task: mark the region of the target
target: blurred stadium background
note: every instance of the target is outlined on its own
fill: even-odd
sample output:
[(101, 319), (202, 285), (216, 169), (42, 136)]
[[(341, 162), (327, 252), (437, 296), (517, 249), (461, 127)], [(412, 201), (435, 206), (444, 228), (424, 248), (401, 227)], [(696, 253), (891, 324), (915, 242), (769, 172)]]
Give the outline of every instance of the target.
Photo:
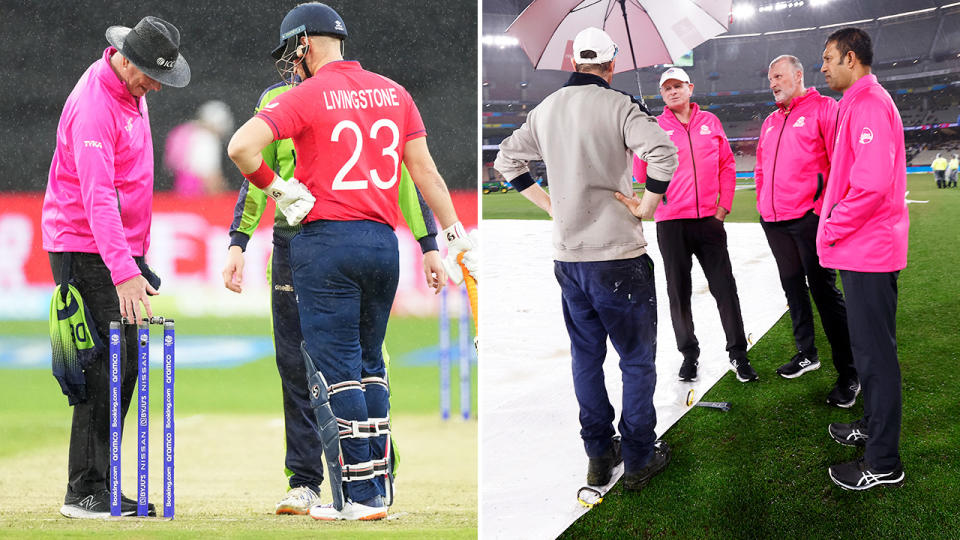
[[(280, 80), (269, 53), (278, 41), (282, 16), (301, 1), (203, 2), (180, 0), (152, 3), (109, 0), (90, 2), (0, 0), (0, 66), (0, 239), (0, 394), (4, 395), (0, 411), (0, 536), (42, 529), (53, 535), (152, 534), (157, 530), (273, 536), (286, 532), (316, 533), (315, 521), (271, 515), (286, 486), (280, 383), (273, 355), (266, 267), (271, 250), (272, 202), (247, 250), (243, 295), (226, 292), (220, 275), (228, 246), (227, 230), (242, 179), (221, 147), (226, 192), (191, 198), (171, 192), (174, 180), (161, 161), (167, 136), (174, 127), (192, 119), (203, 102), (218, 98), (231, 108), (237, 127), (249, 118), (264, 88)], [(181, 51), (192, 68), (192, 80), (186, 89), (167, 88), (148, 96), (155, 157), (155, 193), (151, 246), (146, 258), (163, 280), (159, 296), (152, 298), (153, 312), (177, 319), (177, 522), (95, 523), (61, 519), (57, 511), (64, 495), (71, 410), (50, 373), (50, 348), (46, 325), (53, 286), (47, 255), (41, 247), (40, 212), (62, 106), (78, 78), (108, 45), (103, 34), (110, 25), (134, 26), (145, 15), (155, 15), (174, 23), (182, 33)], [(468, 230), (477, 226), (477, 5), (476, 0), (367, 2), (328, 1), (344, 18), (349, 32), (345, 56), (402, 84), (413, 95), (426, 125), (431, 152), (452, 191), (459, 216)], [(398, 477), (398, 502), (392, 510), (405, 518), (373, 527), (381, 537), (431, 529), (446, 537), (476, 536), (476, 422), (440, 422), (437, 357), (439, 300), (424, 286), (419, 247), (404, 226), (399, 230), (402, 280), (386, 340), (392, 359), (393, 412), (397, 439), (403, 447), (403, 472)], [(155, 476), (150, 499), (159, 500), (159, 476)], [(459, 315), (459, 294), (451, 294), (451, 311)], [(133, 467), (124, 468), (126, 486), (133, 486)], [(123, 451), (133, 450), (132, 436)], [(453, 384), (454, 404), (460, 395)], [(157, 388), (152, 402), (159, 408)]]
[[(926, 172), (936, 152), (956, 152), (960, 145), (958, 122), (960, 94), (960, 3), (937, 0), (734, 0), (729, 31), (696, 47), (680, 64), (687, 72), (695, 86), (693, 100), (720, 118), (736, 156), (738, 177), (751, 178), (755, 160), (756, 142), (763, 119), (776, 107), (766, 79), (769, 61), (782, 54), (796, 55), (804, 65), (805, 85), (838, 99), (841, 95), (827, 88), (820, 70), (824, 39), (842, 26), (861, 26), (872, 36), (875, 52), (873, 71), (898, 105), (905, 128), (908, 166), (922, 167)], [(490, 168), (500, 141), (523, 123), (528, 110), (564, 83), (569, 74), (555, 71), (534, 71), (526, 55), (504, 31), (531, 1), (527, 0), (484, 0), (482, 93), (483, 182), (496, 182), (496, 173)], [(665, 66), (653, 66), (639, 70), (643, 97), (653, 114), (659, 114), (664, 106), (658, 92), (659, 76)], [(638, 89), (633, 71), (614, 76), (613, 86), (637, 95)], [(549, 179), (549, 171), (539, 170), (539, 175)]]

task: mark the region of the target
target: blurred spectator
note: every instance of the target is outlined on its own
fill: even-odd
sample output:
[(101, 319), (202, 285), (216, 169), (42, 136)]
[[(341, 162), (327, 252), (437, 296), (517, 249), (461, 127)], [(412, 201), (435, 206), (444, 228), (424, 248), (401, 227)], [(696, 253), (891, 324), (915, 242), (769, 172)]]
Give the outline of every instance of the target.
[(949, 161), (946, 174), (947, 178), (947, 187), (957, 187), (957, 182), (958, 168), (960, 168), (960, 158), (957, 154), (953, 154), (953, 158)]
[(946, 187), (945, 172), (948, 164), (946, 159), (942, 157), (940, 153), (937, 153), (935, 158), (931, 164), (938, 189)]
[(164, 165), (174, 176), (173, 191), (179, 195), (190, 196), (219, 193), (226, 190), (226, 184), (221, 165), (224, 139), (233, 131), (234, 120), (230, 107), (220, 100), (211, 100), (200, 106), (195, 119), (175, 127), (169, 134), (165, 145)]

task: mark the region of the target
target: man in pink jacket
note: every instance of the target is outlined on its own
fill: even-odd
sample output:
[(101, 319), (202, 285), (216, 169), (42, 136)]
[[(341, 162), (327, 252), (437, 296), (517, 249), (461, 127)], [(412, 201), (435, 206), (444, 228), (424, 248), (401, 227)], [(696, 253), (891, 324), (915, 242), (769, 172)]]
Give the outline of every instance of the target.
[[(154, 164), (146, 93), (160, 90), (162, 85), (185, 87), (190, 79), (190, 68), (179, 52), (179, 31), (170, 23), (148, 15), (133, 28), (112, 25), (105, 33), (110, 46), (85, 72), (67, 98), (58, 126), (56, 149), (52, 160), (42, 212), (42, 236), (56, 283), (73, 283), (89, 308), (99, 336), (106, 342), (109, 322), (125, 317), (139, 321), (141, 302), (147, 316), (152, 316), (147, 294), (155, 294), (159, 282), (146, 266), (143, 259), (149, 246)], [(74, 406), (69, 454), (67, 491), (61, 513), (72, 518), (101, 518), (111, 515), (107, 488), (109, 411), (107, 355), (104, 351), (85, 372), (87, 399)], [(122, 411), (126, 414), (136, 382), (136, 327), (127, 325), (121, 400)], [(124, 498), (121, 507), (123, 515), (134, 515), (137, 502)]]
[(853, 422), (829, 424), (829, 435), (842, 445), (866, 447), (862, 458), (829, 467), (829, 477), (843, 489), (864, 490), (882, 484), (903, 482), (904, 472), (899, 453), (901, 418), (901, 381), (896, 342), (897, 279), (907, 260), (909, 218), (905, 200), (906, 174), (903, 125), (895, 104), (871, 72), (873, 51), (870, 37), (859, 28), (844, 28), (830, 35), (826, 41), (822, 68), (827, 84), (834, 90), (844, 92), (839, 104), (838, 126), (832, 164), (817, 234), (817, 249), (822, 266), (839, 270), (845, 293), (850, 337), (856, 368), (864, 394), (864, 417)]
[(791, 379), (821, 367), (814, 337), (814, 322), (810, 299), (812, 293), (832, 350), (832, 357), (838, 376), (836, 384), (827, 397), (827, 404), (848, 408), (852, 406), (860, 389), (850, 347), (844, 299), (836, 286), (836, 272), (820, 266), (816, 250), (816, 234), (825, 182), (829, 174), (837, 111), (836, 101), (804, 86), (802, 65), (796, 57), (783, 54), (770, 63), (768, 77), (778, 108), (765, 119), (760, 131), (755, 172), (757, 204), (761, 224), (777, 264), (781, 283), (786, 296), (792, 321), (797, 354), (776, 370), (783, 378)]
[[(755, 381), (758, 377), (746, 356), (747, 342), (744, 331), (738, 295), (729, 255), (723, 222), (732, 205), (735, 188), (735, 162), (729, 143), (718, 118), (690, 101), (694, 87), (687, 74), (680, 68), (672, 67), (663, 72), (660, 81), (660, 92), (666, 106), (662, 114), (657, 117), (658, 124), (665, 130), (678, 150), (679, 165), (654, 215), (657, 226), (657, 241), (664, 263), (672, 322), (679, 350), (684, 357), (678, 377), (682, 381), (695, 381), (698, 376), (699, 343), (695, 335), (691, 307), (692, 286), (691, 281), (692, 256), (696, 255), (717, 304), (726, 338), (726, 347), (732, 368), (741, 382)], [(645, 178), (643, 161), (634, 157), (634, 178)]]

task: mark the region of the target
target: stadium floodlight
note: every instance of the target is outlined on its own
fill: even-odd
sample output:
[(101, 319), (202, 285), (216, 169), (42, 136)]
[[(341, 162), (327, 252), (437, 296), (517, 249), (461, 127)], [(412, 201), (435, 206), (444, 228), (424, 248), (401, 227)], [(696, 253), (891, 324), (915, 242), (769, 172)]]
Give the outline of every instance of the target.
[(781, 1), (760, 6), (757, 12), (764, 13), (802, 7), (806, 3), (802, 0), (797, 0), (793, 1)]
[(813, 7), (818, 7), (824, 5), (825, 5), (831, 1), (829, 0), (809, 0), (810, 6)]
[(756, 12), (756, 8), (751, 4), (747, 4), (741, 3), (733, 6), (732, 10), (732, 14), (735, 20), (746, 20), (752, 18)]
[(497, 47), (501, 49), (509, 47), (514, 47), (519, 46), (519, 42), (515, 37), (504, 35), (483, 35), (483, 46), (488, 46)]

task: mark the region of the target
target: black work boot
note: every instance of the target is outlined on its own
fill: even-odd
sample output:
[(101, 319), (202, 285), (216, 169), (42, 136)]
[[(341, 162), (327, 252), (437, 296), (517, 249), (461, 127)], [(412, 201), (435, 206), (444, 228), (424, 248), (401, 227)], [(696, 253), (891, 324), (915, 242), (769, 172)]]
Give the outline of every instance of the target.
[(612, 473), (613, 468), (622, 461), (620, 436), (616, 436), (611, 439), (611, 443), (606, 452), (601, 457), (593, 458), (589, 458), (587, 477), (587, 484), (591, 486), (603, 486), (609, 483)]

